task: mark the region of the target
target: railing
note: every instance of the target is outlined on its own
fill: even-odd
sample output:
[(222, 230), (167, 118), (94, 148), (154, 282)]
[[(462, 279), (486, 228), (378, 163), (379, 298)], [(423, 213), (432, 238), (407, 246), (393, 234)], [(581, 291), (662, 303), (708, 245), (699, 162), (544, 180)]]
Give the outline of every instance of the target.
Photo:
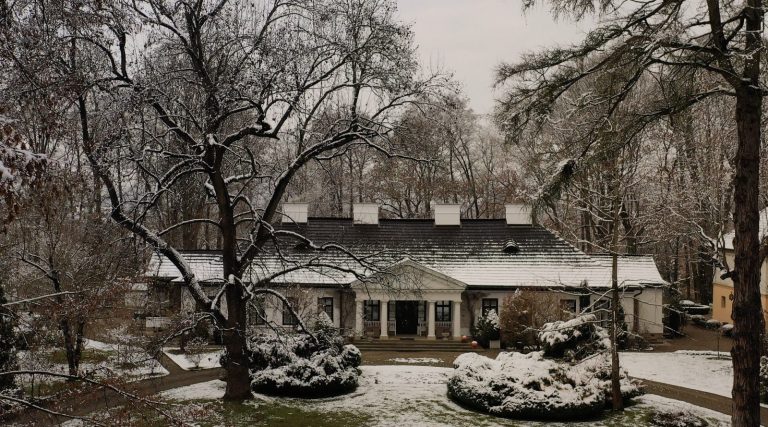
[(366, 329), (371, 328), (380, 328), (380, 321), (369, 321), (365, 320), (364, 323)]
[(452, 322), (450, 321), (436, 321), (435, 324), (436, 329), (443, 328), (452, 329)]
[(396, 332), (396, 320), (388, 320), (388, 324), (387, 327), (389, 332)]

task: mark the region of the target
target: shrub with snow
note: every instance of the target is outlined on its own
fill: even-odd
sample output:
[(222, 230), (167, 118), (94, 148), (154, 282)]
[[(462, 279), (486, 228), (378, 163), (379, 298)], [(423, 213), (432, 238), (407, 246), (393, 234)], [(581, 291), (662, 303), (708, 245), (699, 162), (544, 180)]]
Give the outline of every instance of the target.
[(710, 424), (705, 420), (691, 413), (679, 411), (680, 412), (660, 412), (654, 413), (650, 418), (650, 423), (655, 426), (662, 427), (706, 427)]
[(705, 327), (708, 329), (717, 329), (721, 327), (723, 323), (718, 320), (714, 319), (710, 319), (705, 322)]
[(193, 338), (186, 344), (185, 351), (186, 358), (193, 363), (195, 369), (198, 369), (204, 355), (207, 344), (207, 340), (204, 339), (204, 338), (198, 337)]
[(565, 321), (558, 321), (545, 324), (537, 336), (542, 345), (545, 357), (554, 358), (564, 358), (572, 360), (580, 360), (591, 355), (610, 348), (610, 342), (607, 331), (598, 325), (596, 316), (589, 314)]
[[(585, 419), (598, 415), (610, 402), (611, 391), (610, 374), (610, 362), (607, 354), (599, 354), (576, 363), (545, 358), (544, 352), (532, 352), (527, 354), (515, 353), (500, 353), (495, 360), (475, 353), (463, 354), (454, 361), (455, 370), (448, 382), (449, 396), (457, 402), (480, 411), (503, 417), (520, 419), (565, 420)], [(627, 399), (641, 394), (640, 388), (623, 374), (621, 380), (622, 395)]]
[(499, 318), (495, 310), (489, 310), (485, 315), (478, 318), (476, 323), (474, 335), (479, 344), (487, 348), (491, 340), (500, 340), (500, 323)]
[(251, 387), (256, 392), (273, 395), (316, 398), (334, 396), (352, 391), (357, 388), (360, 371), (356, 368), (361, 364), (361, 355), (356, 346), (343, 344), (343, 340), (336, 331), (319, 321), (315, 328), (315, 338), (308, 335), (278, 336), (260, 335), (251, 341)]

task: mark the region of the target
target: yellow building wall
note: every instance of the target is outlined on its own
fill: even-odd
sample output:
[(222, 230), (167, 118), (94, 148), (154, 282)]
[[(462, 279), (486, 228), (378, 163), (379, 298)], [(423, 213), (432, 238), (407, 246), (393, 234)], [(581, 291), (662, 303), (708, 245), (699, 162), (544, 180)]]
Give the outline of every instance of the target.
[(733, 288), (730, 286), (718, 283), (713, 283), (713, 295), (712, 318), (725, 323), (732, 323), (731, 315), (732, 311), (732, 301), (729, 296), (733, 294)]
[[(712, 317), (714, 319), (724, 323), (733, 323), (733, 319), (731, 318), (732, 308), (732, 301), (731, 296), (733, 293), (733, 287), (719, 283), (713, 283), (713, 294)], [(762, 294), (761, 297), (761, 303), (765, 320), (765, 324), (768, 325), (768, 295)]]

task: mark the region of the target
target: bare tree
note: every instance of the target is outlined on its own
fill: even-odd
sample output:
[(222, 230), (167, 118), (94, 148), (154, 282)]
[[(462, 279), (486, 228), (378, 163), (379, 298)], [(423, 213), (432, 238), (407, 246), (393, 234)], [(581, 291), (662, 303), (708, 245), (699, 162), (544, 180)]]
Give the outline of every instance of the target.
[[(281, 221), (280, 206), (298, 172), (309, 163), (353, 147), (364, 146), (392, 156), (388, 137), (402, 108), (443, 82), (440, 77), (419, 78), (409, 28), (395, 21), (395, 4), (386, 0), (265, 1), (229, 2), (225, 0), (169, 3), (159, 0), (55, 6), (43, 1), (27, 3), (36, 13), (10, 11), (18, 27), (43, 28), (52, 42), (40, 47), (61, 66), (46, 70), (62, 81), (72, 82), (65, 94), (74, 104), (73, 112), (81, 127), (78, 144), (100, 184), (112, 219), (172, 262), (182, 274), (184, 287), (224, 333), (227, 380), (226, 399), (245, 399), (250, 396), (246, 328), (246, 309), (248, 300), (270, 282), (246, 283), (242, 278), (267, 245), (278, 238), (303, 241), (303, 236), (278, 230), (274, 225)], [(218, 291), (212, 297), (204, 291), (179, 248), (167, 238), (179, 229), (201, 226), (213, 234), (224, 263)], [(205, 198), (208, 210), (170, 222), (164, 207), (188, 182), (196, 182), (195, 193)], [(337, 110), (336, 120), (326, 126), (313, 126), (322, 112)], [(28, 78), (17, 68), (28, 88), (43, 91)], [(318, 250), (339, 250), (312, 244), (307, 247)], [(11, 51), (23, 50), (18, 44)]]
[[(553, 49), (525, 57), (518, 64), (499, 67), (499, 82), (518, 82), (500, 106), (506, 131), (513, 135), (528, 124), (546, 122), (554, 104), (581, 80), (621, 68), (629, 71), (619, 78), (621, 90), (606, 97), (582, 97), (582, 106), (601, 104), (605, 106), (598, 120), (591, 121), (591, 130), (581, 137), (589, 142), (577, 156), (578, 160), (605, 145), (596, 136), (603, 130), (615, 125), (614, 114), (636, 88), (643, 76), (663, 74), (666, 79), (684, 79), (703, 74), (711, 75), (713, 83), (678, 97), (666, 97), (649, 102), (649, 108), (636, 112), (632, 121), (633, 131), (627, 133), (626, 143), (649, 125), (672, 114), (685, 110), (707, 98), (728, 97), (735, 102), (734, 118), (738, 137), (735, 159), (734, 196), (735, 247), (734, 292), (734, 310), (735, 340), (733, 349), (734, 375), (732, 422), (738, 426), (759, 424), (759, 404), (758, 381), (760, 336), (764, 327), (759, 294), (759, 273), (758, 200), (763, 86), (760, 70), (763, 54), (762, 30), (764, 18), (763, 3), (758, 0), (730, 1), (706, 0), (706, 8), (691, 9), (684, 7), (692, 2), (670, 2), (662, 0), (645, 0), (629, 5), (618, 1), (568, 0), (546, 0), (556, 14), (566, 14), (579, 19), (598, 10), (606, 19), (580, 44), (569, 48)], [(539, 2), (532, 0), (525, 3), (528, 8)]]

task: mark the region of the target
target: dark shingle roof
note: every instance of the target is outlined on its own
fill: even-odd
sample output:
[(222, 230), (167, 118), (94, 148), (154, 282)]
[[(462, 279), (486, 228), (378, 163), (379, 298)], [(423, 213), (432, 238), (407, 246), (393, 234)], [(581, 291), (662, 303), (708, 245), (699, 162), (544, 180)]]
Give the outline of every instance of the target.
[[(280, 228), (304, 235), (317, 245), (335, 243), (343, 246), (358, 256), (367, 256), (377, 266), (385, 267), (407, 258), (473, 287), (578, 286), (585, 282), (592, 286), (609, 286), (611, 271), (595, 259), (585, 254), (541, 226), (527, 225), (507, 225), (505, 220), (462, 220), (461, 226), (435, 226), (432, 220), (381, 219), (378, 225), (355, 225), (351, 219), (312, 218), (305, 224), (285, 224)], [(282, 238), (279, 248), (294, 261), (305, 262), (312, 257), (323, 263), (344, 266), (363, 273), (368, 273), (346, 255), (334, 250), (319, 254), (314, 251), (297, 248), (295, 240)], [(282, 276), (275, 282), (318, 284), (350, 283), (356, 279), (354, 274), (313, 267)], [(221, 258), (215, 253), (188, 253), (188, 258), (200, 280), (220, 279)], [(293, 265), (277, 257), (275, 248), (266, 247), (268, 253), (256, 259), (249, 273), (252, 281)], [(178, 271), (166, 260), (154, 257), (150, 267), (151, 275), (162, 277), (178, 277)], [(503, 250), (509, 241), (514, 241), (519, 249), (516, 253)]]

